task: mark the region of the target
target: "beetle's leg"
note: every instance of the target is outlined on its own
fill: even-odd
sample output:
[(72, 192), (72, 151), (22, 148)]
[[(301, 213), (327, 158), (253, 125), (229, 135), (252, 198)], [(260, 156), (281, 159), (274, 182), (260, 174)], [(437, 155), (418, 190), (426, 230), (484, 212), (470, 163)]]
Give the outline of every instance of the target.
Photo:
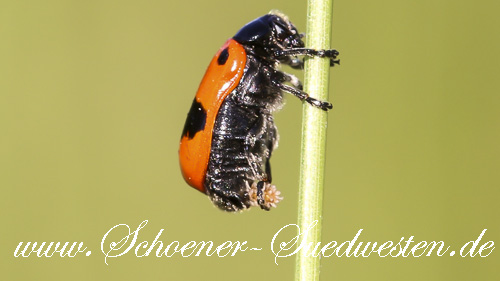
[(326, 111), (333, 108), (333, 105), (329, 102), (318, 100), (309, 96), (306, 92), (303, 91), (287, 85), (277, 83), (276, 86), (282, 90), (286, 92), (290, 93), (294, 95), (300, 99), (307, 102), (312, 105)]
[(268, 182), (271, 183), (272, 181), (271, 167), (270, 162), (270, 157), (272, 153), (270, 150), (269, 157), (268, 159), (267, 157), (265, 168)]
[[(244, 149), (248, 164), (255, 180), (262, 180), (271, 183), (272, 179), (271, 168), (269, 160), (273, 151), (277, 145), (278, 133), (276, 128), (272, 120), (269, 120), (262, 116), (259, 116), (257, 120), (249, 130), (245, 138), (245, 144)], [(255, 149), (259, 149), (259, 153), (255, 153)]]
[(326, 57), (334, 59), (336, 59), (339, 54), (340, 53), (336, 50), (332, 49), (324, 50), (318, 50), (307, 48), (294, 48), (290, 49), (286, 49), (276, 50), (275, 53), (275, 57), (290, 56), (305, 55), (309, 56)]
[(261, 116), (258, 116), (256, 122), (250, 127), (248, 132), (244, 139), (244, 146), (245, 156), (247, 160), (249, 166), (254, 178), (262, 179), (262, 172), (259, 168), (260, 160), (254, 158), (256, 157), (252, 152), (258, 140), (260, 141), (266, 131), (267, 126), (266, 119)]
[(265, 210), (269, 211), (271, 209), (265, 205), (264, 190), (264, 181), (259, 181), (257, 184), (257, 201), (260, 207)]
[(340, 65), (340, 60), (336, 59), (338, 60), (330, 59), (330, 65), (332, 68), (335, 64)]
[(249, 150), (251, 147), (255, 145), (256, 140), (261, 138), (262, 136), (266, 131), (267, 121), (264, 117), (260, 116), (258, 116), (254, 124), (250, 127), (248, 132), (246, 136), (245, 137), (245, 150)]
[(288, 57), (293, 56), (293, 58), (283, 63), (287, 64), (293, 68), (298, 69), (303, 69), (303, 61), (295, 56), (299, 55), (304, 55), (312, 57), (316, 56), (317, 57), (326, 57), (330, 58), (330, 66), (334, 66), (336, 64), (340, 64), (340, 60), (336, 59), (339, 54), (337, 50), (332, 49), (328, 50), (318, 50), (307, 48), (294, 48), (292, 49), (276, 50), (274, 54), (277, 58), (284, 57)]
[[(271, 80), (274, 86), (281, 90), (292, 94), (302, 100), (307, 102), (312, 105), (326, 111), (333, 108), (331, 103), (325, 101), (321, 101), (311, 97), (305, 92), (301, 90), (301, 86), (300, 82), (293, 81), (294, 76), (289, 74), (284, 73), (280, 71), (275, 71), (271, 72), (275, 79)], [(296, 87), (294, 87), (283, 84), (285, 81), (289, 82)]]

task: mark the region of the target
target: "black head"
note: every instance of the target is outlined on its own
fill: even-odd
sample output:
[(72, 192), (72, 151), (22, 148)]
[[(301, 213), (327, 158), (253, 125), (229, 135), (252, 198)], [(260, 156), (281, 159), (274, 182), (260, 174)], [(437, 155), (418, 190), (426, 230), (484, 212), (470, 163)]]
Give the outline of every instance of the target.
[(272, 12), (253, 21), (247, 24), (237, 32), (233, 39), (246, 47), (249, 52), (264, 59), (275, 60), (274, 55), (274, 51), (279, 50), (305, 47), (304, 44), (299, 33), (293, 24), (289, 21), (288, 17), (276, 11), (272, 11)]

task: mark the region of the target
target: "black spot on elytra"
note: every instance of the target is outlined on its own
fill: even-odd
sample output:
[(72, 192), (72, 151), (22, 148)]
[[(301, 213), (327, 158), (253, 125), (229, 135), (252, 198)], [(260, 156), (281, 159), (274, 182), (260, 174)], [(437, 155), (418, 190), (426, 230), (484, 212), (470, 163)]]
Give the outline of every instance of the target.
[(224, 65), (226, 62), (229, 56), (228, 48), (224, 48), (226, 49), (223, 49), (219, 56), (217, 61), (219, 65)]
[(195, 97), (193, 101), (191, 108), (188, 114), (186, 122), (182, 133), (182, 137), (186, 136), (190, 139), (194, 138), (197, 132), (201, 131), (205, 128), (206, 120), (206, 111), (201, 104), (202, 103), (197, 102)]

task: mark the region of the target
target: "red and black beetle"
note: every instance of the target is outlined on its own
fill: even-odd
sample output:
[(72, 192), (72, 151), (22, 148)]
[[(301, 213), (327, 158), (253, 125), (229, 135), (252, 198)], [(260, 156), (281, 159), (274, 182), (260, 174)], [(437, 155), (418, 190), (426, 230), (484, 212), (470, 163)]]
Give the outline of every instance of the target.
[(222, 46), (212, 60), (200, 85), (187, 117), (180, 144), (179, 156), (183, 177), (189, 185), (208, 195), (214, 204), (224, 211), (237, 211), (258, 205), (263, 209), (268, 210), (281, 200), (280, 192), (271, 183), (272, 178), (269, 159), (278, 142), (278, 134), (273, 118), (272, 113), (281, 107), (284, 91), (290, 93), (314, 106), (326, 111), (332, 108), (331, 103), (312, 98), (302, 90), (301, 82), (294, 76), (278, 70), (279, 64), (285, 64), (297, 69), (303, 69), (303, 59), (296, 57), (301, 55), (325, 57), (329, 57), (332, 65), (340, 63), (336, 58), (339, 53), (335, 50), (317, 50), (305, 48), (301, 35), (285, 15), (278, 12), (272, 12), (247, 24)]

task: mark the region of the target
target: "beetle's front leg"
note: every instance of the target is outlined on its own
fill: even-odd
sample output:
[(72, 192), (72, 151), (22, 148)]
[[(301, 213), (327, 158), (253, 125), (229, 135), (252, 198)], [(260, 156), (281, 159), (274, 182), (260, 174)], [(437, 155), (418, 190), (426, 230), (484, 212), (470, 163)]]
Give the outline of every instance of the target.
[(330, 66), (334, 66), (336, 64), (340, 64), (340, 60), (336, 59), (339, 54), (337, 50), (332, 49), (324, 50), (318, 50), (307, 48), (295, 48), (291, 49), (284, 49), (275, 51), (275, 56), (279, 58), (282, 57), (294, 57), (284, 62), (290, 66), (295, 69), (303, 69), (303, 60), (295, 56), (304, 55), (312, 57), (316, 56), (317, 57), (326, 57), (330, 58)]

